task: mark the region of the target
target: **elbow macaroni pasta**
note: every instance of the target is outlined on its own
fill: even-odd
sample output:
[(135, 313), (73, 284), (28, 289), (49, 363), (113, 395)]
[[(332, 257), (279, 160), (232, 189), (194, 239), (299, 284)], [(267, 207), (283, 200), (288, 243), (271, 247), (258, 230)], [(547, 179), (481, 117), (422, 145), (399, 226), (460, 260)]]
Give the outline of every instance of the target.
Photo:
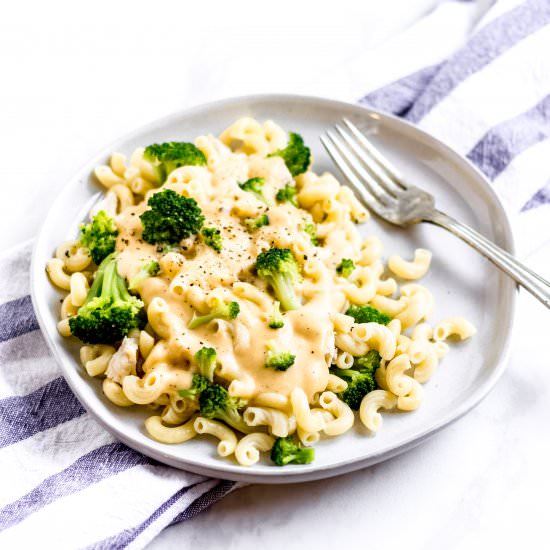
[(319, 401), (322, 408), (327, 410), (333, 415), (333, 419), (325, 423), (323, 430), (324, 433), (329, 436), (335, 436), (343, 434), (353, 426), (355, 418), (352, 409), (346, 404), (338, 398), (336, 394), (330, 391), (326, 391), (321, 394)]
[[(141, 147), (128, 156), (114, 152), (106, 165), (95, 168), (95, 177), (107, 193), (90, 211), (91, 219), (102, 209), (116, 226), (116, 265), (120, 275), (129, 282), (146, 262), (158, 261), (159, 272), (140, 281), (131, 291), (143, 301), (146, 320), (118, 342), (86, 343), (80, 348), (80, 360), (89, 377), (101, 377), (104, 396), (117, 407), (139, 405), (152, 411), (144, 426), (150, 437), (164, 444), (180, 444), (202, 434), (218, 438), (217, 453), (247, 467), (258, 463), (279, 438), (292, 437), (308, 447), (321, 438), (339, 436), (354, 427), (355, 415), (345, 399), (352, 383), (346, 373), (368, 352), (376, 352), (380, 363), (374, 374), (375, 388), (360, 400), (358, 419), (373, 433), (382, 425), (381, 410), (413, 411), (421, 405), (424, 384), (433, 376), (454, 335), (463, 341), (476, 333), (475, 327), (463, 317), (450, 317), (433, 326), (425, 322), (433, 311), (434, 297), (425, 286), (410, 282), (399, 287), (397, 280), (414, 281), (427, 274), (433, 256), (427, 249), (416, 248), (412, 262), (394, 254), (384, 264), (382, 239), (374, 235), (362, 238), (355, 225), (366, 221), (369, 215), (349, 188), (342, 186), (331, 173), (315, 174), (310, 168), (293, 176), (294, 167), (278, 154), (289, 142), (288, 134), (272, 120), (262, 122), (242, 117), (216, 137), (210, 134), (196, 138), (195, 145), (205, 158), (196, 165), (178, 165), (166, 171)], [(204, 227), (218, 229), (222, 244), (219, 250), (211, 248), (201, 231), (172, 245), (144, 242), (141, 218), (152, 196), (166, 190), (195, 201), (205, 216)], [(78, 238), (61, 243), (45, 268), (52, 283), (64, 293), (60, 309), (59, 334), (70, 338), (73, 317), (88, 303), (96, 267), (89, 250)], [(301, 307), (285, 312), (269, 284), (259, 278), (254, 268), (256, 256), (271, 246), (290, 249), (302, 277), (293, 287)], [(242, 434), (218, 418), (207, 418), (192, 387), (201, 368), (195, 354), (207, 346), (215, 351), (215, 361), (207, 382), (221, 385), (240, 416)], [(206, 315), (221, 302), (237, 302), (237, 317), (220, 316), (190, 330), (190, 320)], [(294, 356), (292, 365), (282, 372), (266, 366), (267, 343)], [(369, 306), (390, 317), (390, 322), (358, 322), (346, 312), (350, 306)], [(262, 195), (250, 193), (241, 184), (252, 178), (261, 179)], [(296, 204), (280, 200), (279, 191), (288, 186), (296, 187)], [(335, 269), (344, 258), (352, 261), (354, 269), (345, 275)], [(279, 321), (272, 326), (275, 308), (280, 308)], [(265, 224), (253, 225), (261, 216)]]
[(175, 444), (182, 443), (191, 439), (197, 435), (197, 433), (207, 433), (205, 432), (199, 432), (195, 427), (196, 423), (196, 419), (189, 420), (184, 424), (177, 426), (165, 426), (161, 417), (159, 416), (150, 416), (145, 422), (145, 427), (150, 436), (154, 439), (160, 442), (170, 444)]
[(80, 356), (81, 362), (88, 374), (90, 376), (94, 377), (103, 374), (107, 369), (110, 360), (116, 351), (113, 346), (97, 344), (96, 345), (84, 346), (80, 349)]
[(260, 433), (253, 433), (243, 437), (239, 442), (235, 450), (235, 456), (239, 464), (243, 466), (250, 466), (258, 462), (260, 458), (260, 452), (265, 452), (271, 450), (276, 439), (266, 434)]
[(413, 261), (407, 261), (397, 255), (390, 256), (388, 260), (388, 267), (394, 274), (403, 279), (414, 280), (421, 278), (428, 272), (432, 256), (431, 252), (425, 249), (416, 249)]
[(285, 437), (296, 431), (296, 419), (292, 416), (287, 415), (285, 412), (275, 409), (266, 407), (248, 407), (245, 411), (243, 415), (244, 420), (248, 426), (254, 427), (261, 426), (267, 426), (271, 434), (277, 437)]
[(194, 421), (193, 426), (196, 433), (203, 434), (212, 435), (220, 440), (217, 447), (218, 454), (223, 457), (229, 456), (235, 452), (238, 441), (234, 431), (221, 422), (201, 417), (197, 417)]
[(439, 341), (445, 340), (453, 335), (457, 335), (462, 340), (466, 339), (472, 336), (477, 332), (474, 326), (464, 318), (454, 317), (441, 322), (435, 327), (433, 332), (434, 340)]
[(379, 411), (381, 408), (388, 410), (394, 408), (397, 404), (397, 397), (389, 391), (383, 390), (375, 390), (365, 396), (362, 400), (359, 413), (361, 421), (370, 431), (374, 432), (378, 431), (382, 424), (382, 417)]
[(321, 417), (312, 414), (306, 394), (302, 389), (297, 387), (292, 390), (290, 398), (293, 412), (298, 426), (301, 429), (308, 432), (316, 432), (321, 431), (324, 427), (324, 423)]

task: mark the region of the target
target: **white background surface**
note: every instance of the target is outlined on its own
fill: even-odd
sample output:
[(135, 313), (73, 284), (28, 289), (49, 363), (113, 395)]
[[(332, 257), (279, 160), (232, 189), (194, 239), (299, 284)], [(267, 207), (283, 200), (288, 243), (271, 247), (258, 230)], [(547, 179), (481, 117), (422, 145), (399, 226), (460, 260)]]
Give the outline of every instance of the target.
[[(0, 24), (0, 171), (0, 251), (35, 235), (55, 194), (86, 159), (111, 140), (137, 126), (175, 110), (221, 97), (259, 92), (292, 92), (330, 95), (340, 88), (334, 78), (341, 66), (405, 28), (431, 9), (438, 0), (407, 0), (315, 2), (276, 2), (102, 2), (12, 2), (4, 6)], [(168, 529), (152, 544), (152, 548), (253, 549), (320, 547), (362, 548), (457, 549), (525, 546), (546, 540), (546, 507), (537, 505), (550, 491), (550, 430), (548, 426), (550, 383), (547, 360), (539, 352), (547, 338), (548, 313), (532, 299), (522, 294), (517, 319), (518, 328), (509, 369), (492, 394), (469, 415), (416, 450), (372, 468), (335, 479), (296, 486), (254, 486), (242, 489), (194, 520)], [(544, 275), (550, 276), (548, 252), (540, 251), (527, 261)]]

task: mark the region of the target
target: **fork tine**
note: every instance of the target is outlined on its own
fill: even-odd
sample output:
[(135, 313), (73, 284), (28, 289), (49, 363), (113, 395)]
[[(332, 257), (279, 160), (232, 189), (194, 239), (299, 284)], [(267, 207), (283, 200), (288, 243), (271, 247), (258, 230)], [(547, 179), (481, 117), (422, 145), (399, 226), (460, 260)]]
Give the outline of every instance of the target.
[(338, 124), (334, 126), (343, 139), (355, 153), (356, 155), (376, 180), (379, 185), (393, 197), (397, 198), (399, 191), (402, 191), (401, 187), (389, 177), (380, 165), (366, 153), (356, 139), (352, 136)]
[(365, 204), (371, 211), (376, 212), (380, 211), (381, 204), (377, 202), (376, 198), (370, 194), (362, 183), (348, 166), (337, 150), (325, 136), (320, 136), (320, 140), (325, 149), (335, 164), (342, 172), (350, 184)]
[(379, 201), (388, 206), (391, 205), (395, 198), (387, 193), (379, 184), (377, 180), (368, 172), (363, 167), (356, 157), (353, 150), (347, 146), (329, 130), (327, 130), (326, 134), (348, 166), (356, 175), (361, 183), (367, 187), (371, 194), (375, 196)]
[(390, 162), (365, 136), (354, 124), (350, 122), (347, 118), (343, 117), (343, 121), (344, 123), (354, 135), (361, 144), (365, 150), (387, 174), (393, 181), (396, 184), (403, 189), (407, 189), (408, 187), (399, 172)]
[(325, 149), (335, 164), (341, 171), (367, 207), (375, 213), (379, 213), (385, 204), (379, 200), (375, 194), (371, 190), (367, 182), (361, 181), (347, 163), (342, 155), (337, 148), (328, 137), (320, 136), (320, 140)]

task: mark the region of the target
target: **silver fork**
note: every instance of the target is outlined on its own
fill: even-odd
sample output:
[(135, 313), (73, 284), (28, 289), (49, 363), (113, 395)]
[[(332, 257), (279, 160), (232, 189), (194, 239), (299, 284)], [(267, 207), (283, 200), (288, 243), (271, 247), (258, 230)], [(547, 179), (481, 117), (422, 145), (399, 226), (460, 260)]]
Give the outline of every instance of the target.
[(402, 226), (424, 222), (432, 223), (444, 228), (460, 238), (484, 256), (542, 302), (546, 307), (550, 308), (550, 283), (524, 265), (507, 252), (468, 226), (454, 219), (436, 208), (434, 197), (429, 193), (407, 182), (398, 171), (349, 120), (343, 118), (344, 127), (335, 124), (337, 135), (331, 131), (320, 137), (321, 142), (334, 162), (342, 172), (367, 207), (383, 219), (395, 225)]

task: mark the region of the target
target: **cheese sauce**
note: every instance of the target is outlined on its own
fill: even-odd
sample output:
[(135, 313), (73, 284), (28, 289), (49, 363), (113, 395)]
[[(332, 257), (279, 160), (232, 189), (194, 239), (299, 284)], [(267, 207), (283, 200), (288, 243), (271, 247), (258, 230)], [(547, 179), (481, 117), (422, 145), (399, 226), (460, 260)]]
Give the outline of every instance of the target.
[[(159, 276), (146, 279), (138, 290), (147, 307), (156, 296), (162, 298), (168, 306), (171, 336), (150, 355), (144, 366), (145, 371), (154, 367), (161, 355), (164, 367), (176, 371), (194, 372), (193, 355), (204, 346), (214, 347), (222, 374), (225, 366), (239, 378), (251, 378), (254, 383), (253, 395), (273, 391), (287, 396), (295, 387), (301, 387), (311, 400), (315, 393), (326, 389), (330, 363), (334, 350), (333, 325), (329, 315), (342, 309), (344, 302), (343, 294), (335, 288), (327, 289), (320, 285), (303, 300), (302, 308), (284, 313), (284, 327), (276, 330), (268, 327), (267, 318), (275, 298), (260, 279), (256, 277), (253, 268), (258, 254), (273, 246), (290, 249), (300, 239), (302, 255), (295, 254), (297, 261), (303, 266), (308, 259), (325, 258), (333, 271), (335, 258), (341, 257), (337, 249), (327, 251), (313, 245), (304, 228), (313, 221), (309, 212), (287, 203), (277, 204), (275, 197), (276, 191), (293, 180), (281, 157), (265, 158), (236, 154), (218, 164), (214, 169), (192, 167), (194, 172), (204, 184), (202, 188), (193, 185), (193, 179), (181, 183), (177, 169), (163, 187), (196, 199), (206, 219), (204, 227), (218, 227), (222, 236), (222, 250), (218, 253), (195, 237), (182, 241), (181, 246), (170, 252), (169, 269), (161, 269)], [(139, 204), (127, 208), (115, 218), (120, 232), (117, 243), (119, 273), (128, 278), (136, 274), (144, 262), (156, 258), (164, 268), (162, 247), (143, 242), (140, 215), (148, 208), (145, 200)], [(187, 326), (197, 309), (192, 296), (198, 294), (208, 297), (213, 290), (217, 294), (225, 291), (230, 299), (239, 302), (241, 312), (234, 321), (215, 320), (192, 331)], [(295, 363), (285, 372), (265, 368), (266, 344), (273, 340), (277, 348), (296, 355)], [(233, 292), (233, 284), (246, 281), (265, 293), (267, 309), (248, 299), (240, 297)], [(263, 177), (266, 181), (264, 191), (271, 203), (267, 206), (252, 194), (239, 188), (238, 183), (252, 177)], [(253, 218), (266, 213), (270, 224), (255, 231), (249, 231), (243, 222), (247, 218)], [(191, 376), (182, 379), (189, 387)], [(301, 285), (297, 285), (297, 294), (301, 293)]]

